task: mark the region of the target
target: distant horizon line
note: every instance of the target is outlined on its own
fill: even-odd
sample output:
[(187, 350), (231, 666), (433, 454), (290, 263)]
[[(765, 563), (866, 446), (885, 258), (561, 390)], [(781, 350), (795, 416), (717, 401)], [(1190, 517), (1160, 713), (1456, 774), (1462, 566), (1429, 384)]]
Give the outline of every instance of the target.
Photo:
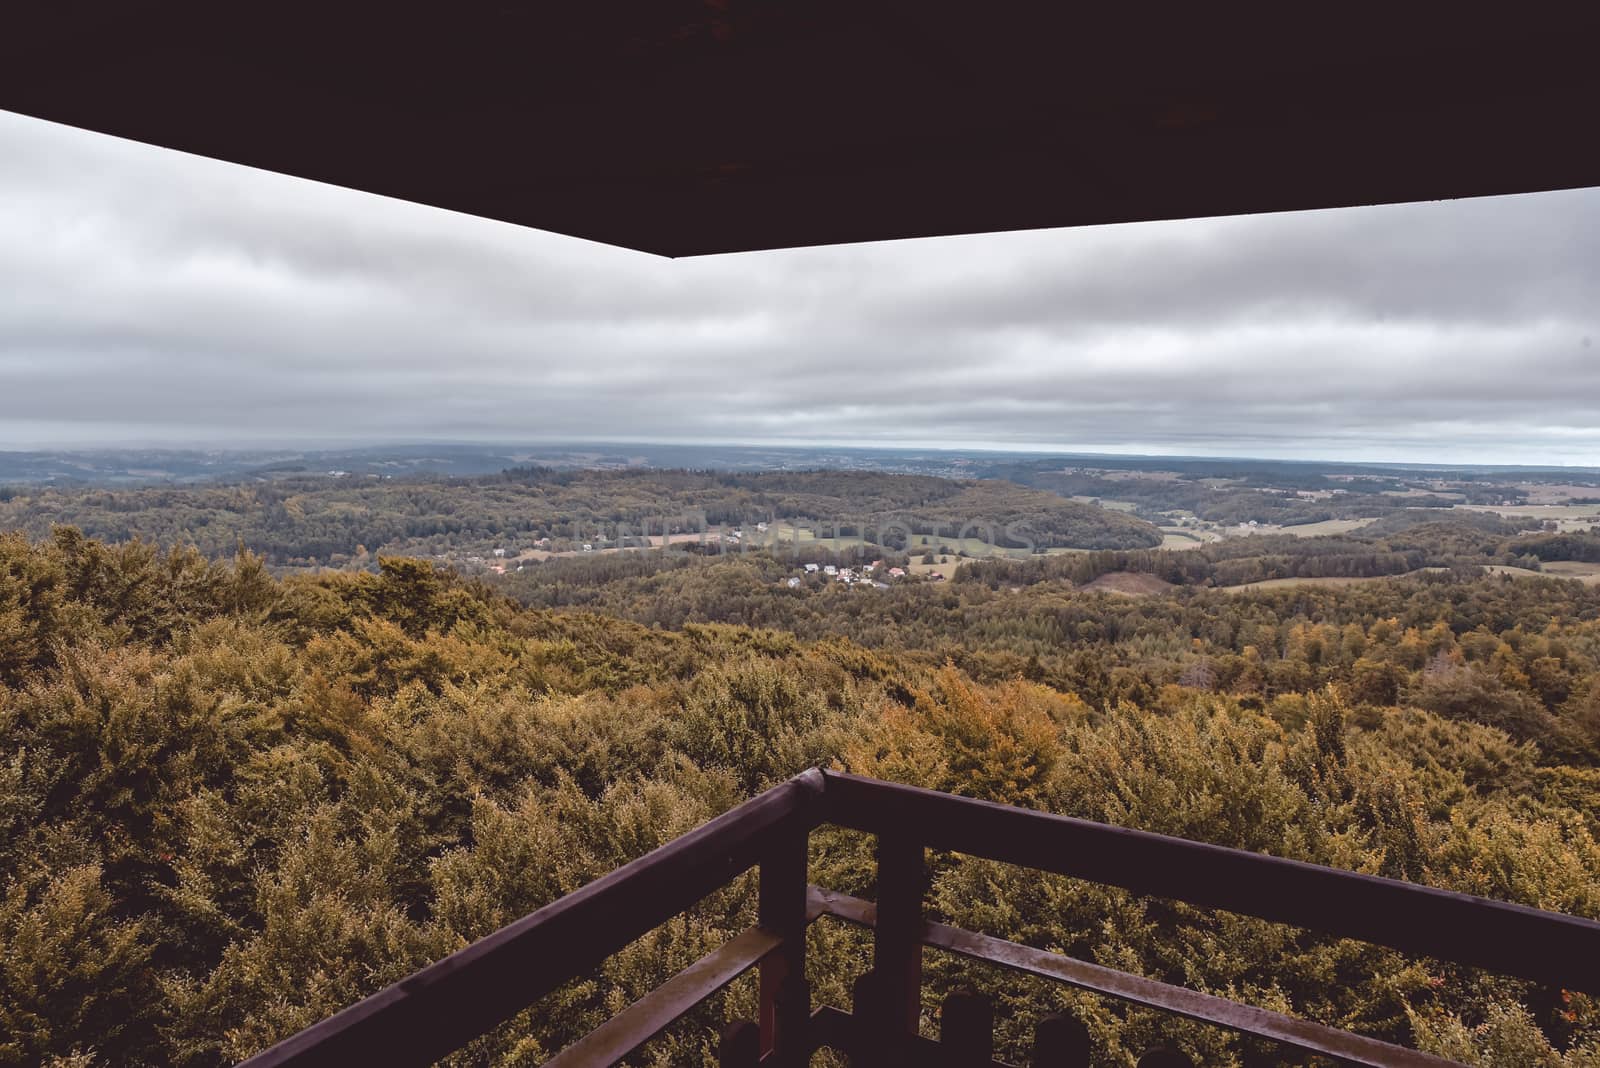
[(930, 444), (919, 442), (871, 443), (769, 441), (564, 439), (538, 440), (440, 438), (375, 440), (323, 439), (224, 443), (195, 441), (173, 442), (150, 441), (55, 444), (0, 445), (0, 456), (35, 455), (80, 455), (100, 453), (169, 453), (236, 456), (258, 453), (347, 453), (429, 449), (608, 451), (627, 449), (734, 449), (777, 452), (832, 450), (850, 453), (930, 453), (961, 457), (976, 454), (1038, 458), (1247, 463), (1254, 462), (1431, 470), (1487, 469), (1501, 471), (1568, 471), (1600, 474), (1600, 461), (1592, 463), (1550, 461), (1538, 463), (1479, 460), (1377, 460), (1335, 456), (1278, 456), (1248, 453), (1128, 451), (1109, 447), (1072, 447), (1035, 443), (1013, 445), (991, 444)]

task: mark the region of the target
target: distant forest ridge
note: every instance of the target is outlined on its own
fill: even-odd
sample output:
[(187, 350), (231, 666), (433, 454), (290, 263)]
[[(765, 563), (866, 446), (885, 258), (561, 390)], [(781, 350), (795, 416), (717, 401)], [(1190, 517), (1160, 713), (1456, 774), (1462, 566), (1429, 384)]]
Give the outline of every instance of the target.
[[(374, 451), (366, 460), (393, 473), (317, 467), (334, 454), (282, 458), (235, 478), (131, 485), (0, 483), (0, 526), (42, 539), (54, 526), (70, 525), (104, 541), (192, 545), (211, 558), (231, 555), (242, 544), (276, 567), (373, 567), (379, 553), (422, 556), (471, 569), (577, 552), (678, 543), (695, 536), (720, 546), (775, 548), (781, 542), (827, 551), (861, 548), (965, 558), (1073, 550), (1190, 550), (1243, 534), (1341, 535), (1371, 541), (1435, 519), (1489, 527), (1502, 539), (1530, 532), (1573, 533), (1600, 522), (1600, 477), (1567, 470), (1542, 476), (1508, 470), (1399, 468), (1243, 460), (1041, 457), (886, 451), (662, 450), (632, 454), (562, 452), (549, 463), (510, 463), (527, 455), (461, 447), (446, 456), (459, 467), (498, 462), (493, 472), (450, 476), (416, 469), (438, 458), (419, 445), (408, 458)], [(707, 466), (651, 467), (667, 458), (705, 460)], [(738, 470), (717, 463), (769, 464), (767, 470)], [(773, 467), (790, 461), (815, 465), (793, 469)]]
[(122, 448), (0, 450), (0, 486), (48, 483), (62, 485), (142, 485), (303, 476), (331, 473), (470, 477), (528, 465), (564, 468), (676, 468), (743, 471), (825, 469), (867, 469), (920, 474), (1014, 477), (1017, 473), (1086, 466), (1109, 471), (1162, 470), (1193, 478), (1266, 476), (1280, 481), (1333, 474), (1417, 477), (1446, 474), (1463, 479), (1491, 480), (1555, 474), (1582, 480), (1600, 479), (1600, 468), (1523, 465), (1492, 465), (1280, 460), (1243, 457), (1208, 457), (949, 449), (613, 443), (410, 443), (356, 447)]
[(1005, 548), (1137, 549), (1157, 546), (1163, 537), (1152, 523), (1118, 511), (1066, 499), (1053, 492), (1007, 482), (851, 471), (733, 473), (680, 470), (555, 470), (532, 468), (472, 479), (311, 478), (135, 489), (37, 488), (8, 492), (0, 503), (0, 525), (41, 539), (55, 526), (70, 525), (107, 542), (141, 540), (163, 545), (192, 544), (209, 557), (231, 555), (241, 543), (276, 565), (344, 566), (384, 552), (441, 557), (456, 553), (516, 555), (555, 545), (574, 547), (625, 534), (671, 536), (763, 523), (816, 526), (828, 536), (878, 540), (903, 549), (905, 535), (972, 536)]

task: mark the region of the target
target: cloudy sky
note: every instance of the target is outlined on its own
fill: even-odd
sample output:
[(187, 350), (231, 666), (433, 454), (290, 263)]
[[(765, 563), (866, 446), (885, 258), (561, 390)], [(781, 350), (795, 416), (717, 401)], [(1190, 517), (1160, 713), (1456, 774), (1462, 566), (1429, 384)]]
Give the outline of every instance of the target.
[(0, 112), (0, 448), (97, 444), (603, 440), (901, 444), (1226, 455), (1600, 464), (1600, 190), (1340, 211), (923, 240), (672, 261), (148, 148)]

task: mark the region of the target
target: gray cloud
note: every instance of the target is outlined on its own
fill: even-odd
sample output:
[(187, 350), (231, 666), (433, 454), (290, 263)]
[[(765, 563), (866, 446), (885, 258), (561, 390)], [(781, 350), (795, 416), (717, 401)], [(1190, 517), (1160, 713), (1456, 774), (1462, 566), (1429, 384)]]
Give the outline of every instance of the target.
[(841, 442), (1600, 464), (1600, 190), (1314, 213), (939, 239), (671, 261), (179, 155), (0, 113), (0, 448), (37, 444), (554, 439)]

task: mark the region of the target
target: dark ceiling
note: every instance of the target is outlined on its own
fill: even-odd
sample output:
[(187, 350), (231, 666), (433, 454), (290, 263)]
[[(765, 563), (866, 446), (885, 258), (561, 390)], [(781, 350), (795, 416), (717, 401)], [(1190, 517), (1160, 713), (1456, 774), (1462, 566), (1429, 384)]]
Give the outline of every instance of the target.
[(670, 256), (958, 233), (1327, 207), (1600, 186), (1600, 5), (1116, 5), (918, 0), (577, 0), (567, 3), (219, 3), (52, 0), (11, 6), (0, 16), (0, 108), (234, 162)]

